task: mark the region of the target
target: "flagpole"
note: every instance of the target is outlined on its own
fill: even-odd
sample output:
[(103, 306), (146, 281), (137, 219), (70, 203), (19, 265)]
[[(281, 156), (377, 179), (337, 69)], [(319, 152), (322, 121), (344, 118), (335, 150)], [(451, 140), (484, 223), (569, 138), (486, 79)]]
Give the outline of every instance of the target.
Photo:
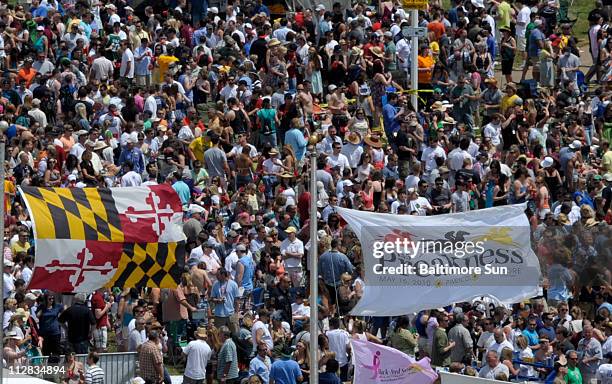
[[(0, 121), (0, 195), (2, 199), (0, 206), (0, 233), (2, 236), (2, 244), (0, 247), (1, 258), (0, 265), (4, 277), (4, 227), (5, 205), (6, 207), (4, 185), (5, 187), (5, 168), (4, 164), (5, 160), (5, 139), (4, 132), (9, 128), (7, 121)], [(4, 306), (0, 305), (0, 319), (4, 319)], [(3, 343), (4, 335), (3, 327), (0, 327), (0, 339)], [(0, 372), (0, 384), (4, 381), (4, 372)], [(4, 284), (2, 284), (2, 296), (4, 301)]]
[(309, 269), (310, 273), (310, 320), (309, 324), (310, 340), (310, 367), (309, 384), (318, 384), (318, 363), (317, 359), (318, 343), (318, 304), (317, 300), (318, 294), (318, 262), (317, 257), (318, 253), (317, 228), (318, 221), (317, 216), (317, 192), (316, 169), (317, 162), (316, 145), (313, 145), (313, 150), (310, 155), (310, 222), (309, 220), (310, 230)]

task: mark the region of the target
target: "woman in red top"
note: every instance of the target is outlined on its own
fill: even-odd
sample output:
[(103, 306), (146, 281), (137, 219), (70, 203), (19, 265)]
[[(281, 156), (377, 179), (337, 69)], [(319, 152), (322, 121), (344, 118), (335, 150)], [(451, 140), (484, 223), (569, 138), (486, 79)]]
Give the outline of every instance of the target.
[(364, 205), (363, 206), (364, 210), (369, 211), (374, 211), (374, 191), (373, 187), (372, 180), (368, 179), (362, 183), (362, 189), (359, 193)]

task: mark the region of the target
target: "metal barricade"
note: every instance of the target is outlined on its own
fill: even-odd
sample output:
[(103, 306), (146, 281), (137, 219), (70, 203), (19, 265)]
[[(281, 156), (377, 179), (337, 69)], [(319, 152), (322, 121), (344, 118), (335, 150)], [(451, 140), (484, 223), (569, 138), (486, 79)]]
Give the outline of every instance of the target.
[[(105, 372), (105, 384), (127, 384), (132, 378), (136, 377), (137, 369), (137, 352), (121, 352), (119, 353), (100, 353), (99, 356), (98, 366)], [(41, 366), (45, 367), (52, 366), (58, 366), (63, 367), (65, 363), (64, 357), (56, 358), (52, 358), (49, 362), (49, 356), (38, 356), (29, 358), (28, 364), (35, 366)], [(61, 374), (47, 375), (40, 374), (35, 377), (47, 380), (51, 380), (57, 382), (61, 382), (61, 378), (65, 376)], [(86, 372), (87, 368), (87, 355), (81, 354), (75, 356), (76, 360), (82, 363)]]

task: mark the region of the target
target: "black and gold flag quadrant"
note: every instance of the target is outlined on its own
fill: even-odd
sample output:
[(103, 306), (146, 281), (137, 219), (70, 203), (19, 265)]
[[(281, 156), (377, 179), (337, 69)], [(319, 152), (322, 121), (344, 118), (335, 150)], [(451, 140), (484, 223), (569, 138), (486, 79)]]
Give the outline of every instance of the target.
[(60, 188), (22, 187), (22, 191), (32, 213), (32, 219), (35, 224), (37, 239), (67, 239), (92, 241), (123, 242), (124, 238), (119, 214), (117, 210), (113, 196), (109, 189), (84, 188)]
[(175, 288), (180, 282), (181, 275), (184, 269), (185, 249), (185, 241), (180, 242), (162, 243), (126, 243), (125, 245), (117, 268), (118, 272), (107, 285), (109, 287), (144, 287)]

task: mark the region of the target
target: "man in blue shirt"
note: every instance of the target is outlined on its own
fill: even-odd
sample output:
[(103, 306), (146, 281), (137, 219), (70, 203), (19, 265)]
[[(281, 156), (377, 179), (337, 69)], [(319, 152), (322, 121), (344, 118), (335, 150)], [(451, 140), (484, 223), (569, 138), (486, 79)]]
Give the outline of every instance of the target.
[(300, 128), (299, 119), (295, 118), (292, 119), (290, 129), (285, 133), (285, 137), (284, 139), (285, 143), (291, 146), (295, 154), (297, 160), (300, 161), (303, 159), (308, 143), (308, 142), (304, 137), (304, 135)]
[(257, 355), (250, 361), (249, 368), (249, 376), (259, 375), (262, 380), (264, 384), (268, 384), (270, 374), (271, 360), (268, 354), (268, 348), (265, 342), (261, 342), (257, 347)]
[(224, 325), (229, 326), (234, 333), (237, 329), (237, 324), (232, 324), (231, 319), (238, 305), (237, 300), (239, 296), (239, 288), (235, 281), (232, 280), (228, 271), (224, 268), (219, 268), (217, 275), (218, 280), (213, 284), (211, 297), (211, 301), (214, 305), (215, 326), (220, 327)]
[(404, 113), (403, 108), (397, 111), (396, 107), (398, 103), (398, 95), (393, 93), (392, 93), (387, 96), (387, 104), (383, 108), (383, 116), (384, 128), (387, 138), (389, 142), (393, 142), (393, 134), (399, 130), (400, 126), (400, 122), (399, 117)]
[(133, 169), (136, 173), (141, 174), (145, 171), (144, 160), (143, 154), (139, 148), (135, 147), (135, 145), (138, 141), (136, 137), (130, 135), (127, 140), (126, 146), (120, 155), (118, 162), (121, 165), (129, 161), (133, 164)]
[(329, 291), (332, 297), (333, 304), (335, 304), (335, 290), (341, 283), (341, 275), (344, 273), (352, 274), (354, 267), (346, 255), (338, 251), (337, 249), (340, 243), (338, 239), (334, 238), (331, 242), (331, 250), (322, 254), (318, 262), (318, 268)]
[(291, 349), (285, 348), (281, 353), (280, 359), (276, 360), (272, 365), (270, 370), (269, 383), (272, 384), (296, 384), (303, 381), (303, 377), (299, 366), (297, 362), (291, 359)]
[(532, 65), (533, 67), (532, 71), (533, 79), (539, 82), (540, 73), (539, 72), (540, 65), (539, 64), (539, 55), (541, 50), (544, 46), (544, 42), (546, 38), (543, 32), (544, 27), (543, 23), (541, 19), (536, 19), (534, 23), (536, 27), (532, 30), (529, 36), (527, 54), (528, 52), (528, 61), (526, 62), (522, 72), (521, 81), (525, 80), (525, 77), (529, 66)]
[(173, 172), (172, 178), (175, 180), (171, 187), (175, 190), (179, 197), (183, 206), (184, 207), (188, 207), (191, 196), (190, 188), (182, 179), (182, 174), (179, 172)]
[(532, 350), (539, 349), (540, 345), (539, 336), (536, 330), (537, 324), (537, 319), (534, 317), (530, 317), (528, 320), (528, 324), (527, 328), (522, 331), (522, 333), (527, 339), (529, 346)]

